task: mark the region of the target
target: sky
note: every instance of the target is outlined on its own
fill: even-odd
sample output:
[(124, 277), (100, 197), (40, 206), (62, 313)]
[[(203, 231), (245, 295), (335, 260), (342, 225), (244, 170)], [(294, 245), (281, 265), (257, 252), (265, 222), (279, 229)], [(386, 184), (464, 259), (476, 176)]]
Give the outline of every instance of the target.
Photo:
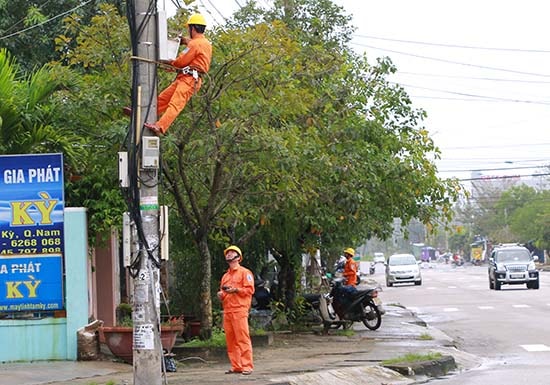
[[(472, 177), (472, 172), (477, 172), (484, 176), (528, 175), (549, 172), (539, 168), (550, 163), (550, 24), (547, 20), (550, 6), (539, 0), (482, 0), (443, 1), (439, 0), (333, 0), (353, 17), (352, 24), (357, 27), (350, 46), (358, 52), (366, 54), (369, 62), (374, 64), (378, 57), (389, 56), (399, 71), (388, 79), (403, 86), (411, 97), (414, 106), (425, 110), (429, 116), (424, 123), (436, 145), (440, 148), (442, 160), (437, 161), (440, 178), (456, 177), (464, 181)], [(215, 23), (223, 23), (223, 17), (228, 17), (246, 0), (197, 0), (207, 19)], [(270, 5), (272, 0), (257, 0), (260, 5)]]

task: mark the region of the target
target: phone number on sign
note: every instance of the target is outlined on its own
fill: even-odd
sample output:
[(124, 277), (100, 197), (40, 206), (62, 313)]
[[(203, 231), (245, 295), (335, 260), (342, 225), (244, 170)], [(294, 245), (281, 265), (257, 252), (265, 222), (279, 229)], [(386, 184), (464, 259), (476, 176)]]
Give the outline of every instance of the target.
[(4, 245), (9, 247), (4, 248), (0, 253), (5, 255), (10, 254), (54, 254), (61, 253), (61, 239), (56, 237), (52, 238), (30, 239), (14, 239), (9, 242), (9, 246), (4, 243)]

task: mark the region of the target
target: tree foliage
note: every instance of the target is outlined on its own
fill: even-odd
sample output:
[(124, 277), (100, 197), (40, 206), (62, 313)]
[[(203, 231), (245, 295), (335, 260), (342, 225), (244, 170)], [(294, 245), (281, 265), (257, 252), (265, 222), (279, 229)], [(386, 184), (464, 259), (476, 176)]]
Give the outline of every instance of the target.
[(454, 182), (438, 180), (435, 166), (428, 156), (438, 157), (438, 150), (420, 124), (426, 113), (414, 109), (402, 87), (390, 85), (384, 78), (396, 70), (388, 59), (382, 59), (374, 67), (346, 46), (351, 28), (342, 10), (328, 1), (315, 2), (295, 1), (291, 10), (280, 4), (265, 12), (249, 4), (224, 27), (213, 31), (214, 63), (203, 87), (172, 128), (164, 146), (164, 172), (166, 182), (188, 231), (201, 253), (202, 269), (201, 295), (203, 328), (209, 328), (211, 320), (210, 299), (212, 259), (220, 258), (210, 253), (210, 246), (237, 243), (245, 247), (245, 260), (263, 259), (268, 251), (280, 261), (287, 304), (291, 306), (302, 253), (314, 245), (319, 246), (319, 233), (325, 248), (336, 250), (374, 235), (385, 237), (389, 235), (394, 217), (402, 217), (404, 225), (414, 217), (426, 223), (441, 216), (446, 217), (458, 187)]
[(69, 166), (75, 163), (81, 154), (77, 145), (81, 140), (68, 129), (56, 123), (55, 118), (59, 106), (54, 100), (54, 93), (69, 83), (52, 67), (45, 65), (31, 74), (27, 75), (21, 71), (14, 57), (5, 49), (0, 49), (0, 135), (2, 139), (0, 145), (0, 152), (6, 154), (45, 153), (62, 152)]

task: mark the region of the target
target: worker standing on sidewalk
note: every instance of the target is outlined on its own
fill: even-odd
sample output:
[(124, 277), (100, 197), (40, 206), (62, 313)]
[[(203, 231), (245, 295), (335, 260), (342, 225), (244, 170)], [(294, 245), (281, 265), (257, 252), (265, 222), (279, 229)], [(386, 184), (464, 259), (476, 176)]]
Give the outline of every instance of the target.
[(169, 64), (177, 69), (177, 75), (175, 80), (165, 89), (158, 95), (157, 115), (162, 115), (156, 123), (145, 123), (144, 126), (150, 129), (157, 135), (165, 134), (170, 126), (184, 108), (193, 95), (199, 90), (202, 84), (202, 76), (209, 71), (212, 55), (212, 47), (210, 42), (205, 38), (204, 33), (206, 26), (206, 21), (203, 15), (199, 14), (193, 14), (189, 19), (187, 23), (189, 37), (181, 37), (181, 43), (187, 46), (175, 60), (169, 62)]
[(250, 375), (254, 369), (253, 362), (252, 344), (249, 333), (248, 317), (252, 299), (254, 292), (254, 279), (251, 271), (241, 266), (240, 263), (243, 259), (241, 250), (236, 246), (230, 246), (224, 250), (225, 261), (229, 264), (229, 268), (223, 276), (221, 280), (220, 289), (217, 294), (222, 303), (223, 309), (223, 325), (226, 337), (227, 351), (232, 368), (225, 373), (227, 374), (240, 373), (243, 375)]

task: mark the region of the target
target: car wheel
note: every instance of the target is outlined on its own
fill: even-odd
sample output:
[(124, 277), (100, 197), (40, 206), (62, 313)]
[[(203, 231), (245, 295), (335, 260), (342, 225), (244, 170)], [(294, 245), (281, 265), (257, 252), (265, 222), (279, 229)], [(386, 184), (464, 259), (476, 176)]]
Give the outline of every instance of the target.
[(494, 287), (495, 289), (494, 284), (490, 277), (489, 278), (489, 287), (490, 289), (494, 289)]
[(386, 281), (386, 285), (387, 287), (391, 287), (394, 285), (392, 283), (387, 280)]
[(539, 280), (535, 280), (537, 281), (533, 281), (529, 283), (528, 284), (528, 288), (531, 289), (539, 289)]
[(495, 291), (496, 290), (501, 290), (501, 282), (495, 279), (494, 284)]

